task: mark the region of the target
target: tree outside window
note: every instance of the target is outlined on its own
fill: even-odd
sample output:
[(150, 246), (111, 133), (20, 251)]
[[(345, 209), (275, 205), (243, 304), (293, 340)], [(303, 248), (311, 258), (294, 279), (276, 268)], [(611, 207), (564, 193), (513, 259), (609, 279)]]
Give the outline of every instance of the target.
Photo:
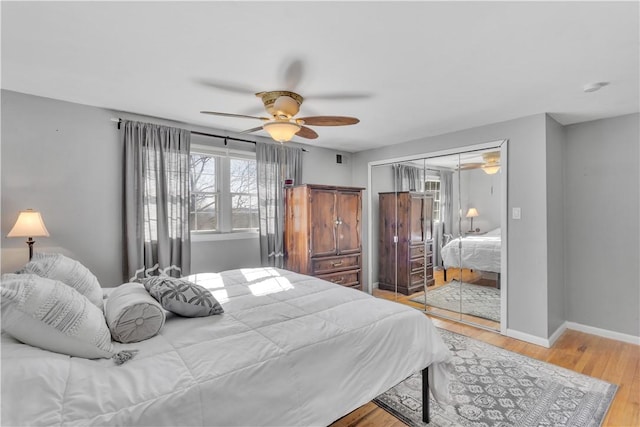
[(191, 185), (191, 200), (190, 204), (191, 224), (191, 231), (200, 232), (226, 232), (258, 230), (257, 172), (255, 159), (244, 157), (202, 153), (192, 153), (190, 169)]

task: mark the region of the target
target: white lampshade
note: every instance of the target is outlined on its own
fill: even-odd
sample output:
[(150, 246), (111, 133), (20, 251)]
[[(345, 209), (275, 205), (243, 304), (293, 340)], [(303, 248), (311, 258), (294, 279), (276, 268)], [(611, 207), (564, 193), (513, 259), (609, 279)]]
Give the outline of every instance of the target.
[(275, 140), (279, 142), (283, 142), (290, 141), (293, 137), (301, 128), (301, 126), (294, 122), (291, 121), (277, 120), (268, 122), (263, 125), (263, 129), (268, 132), (271, 137)]
[(467, 213), (466, 216), (467, 218), (471, 218), (479, 216), (479, 214), (476, 208), (469, 208)]
[(28, 237), (49, 236), (49, 232), (46, 228), (40, 213), (31, 209), (24, 210), (26, 211), (21, 211), (15, 224), (6, 237)]

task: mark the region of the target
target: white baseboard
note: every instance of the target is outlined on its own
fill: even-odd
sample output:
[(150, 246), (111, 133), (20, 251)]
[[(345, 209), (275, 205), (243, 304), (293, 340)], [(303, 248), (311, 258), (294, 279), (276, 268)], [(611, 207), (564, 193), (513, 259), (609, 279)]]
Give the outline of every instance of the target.
[(564, 332), (567, 328), (568, 328), (566, 320), (549, 338), (549, 347), (553, 346), (557, 340)]
[(603, 329), (573, 322), (565, 322), (566, 328), (595, 335), (602, 337), (621, 341), (637, 345), (640, 345), (640, 337), (632, 335)]
[(506, 334), (509, 337), (517, 339), (523, 341), (549, 348), (550, 344), (549, 340), (536, 336), (519, 331), (511, 329), (507, 329)]
[(574, 330), (602, 337), (616, 340), (638, 345), (640, 345), (640, 337), (594, 327), (573, 322), (566, 321), (547, 339), (536, 336), (512, 329), (507, 329), (506, 334), (508, 336), (523, 341), (549, 348), (554, 345), (558, 338), (568, 329)]

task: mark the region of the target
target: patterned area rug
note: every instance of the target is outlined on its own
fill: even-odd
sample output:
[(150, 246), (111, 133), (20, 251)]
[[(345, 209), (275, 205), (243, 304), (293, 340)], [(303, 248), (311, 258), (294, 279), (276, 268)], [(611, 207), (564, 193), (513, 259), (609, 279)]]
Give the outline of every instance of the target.
[[(465, 427), (492, 426), (496, 427), (519, 426), (563, 426), (570, 427), (600, 426), (616, 393), (617, 386), (609, 383), (515, 353), (445, 330), (439, 329), (443, 339), (454, 354), (452, 365), (453, 376), (450, 386), (452, 404), (439, 404), (432, 397), (430, 401), (431, 426), (444, 427), (460, 426)], [(377, 404), (410, 426), (427, 426), (422, 421), (421, 374), (417, 373), (375, 399)]]
[[(448, 284), (432, 290), (427, 290), (427, 304), (431, 306), (471, 315), (495, 321), (500, 323), (500, 299), (501, 301), (500, 289), (493, 287), (476, 285), (453, 280)], [(424, 305), (424, 294), (410, 299)]]

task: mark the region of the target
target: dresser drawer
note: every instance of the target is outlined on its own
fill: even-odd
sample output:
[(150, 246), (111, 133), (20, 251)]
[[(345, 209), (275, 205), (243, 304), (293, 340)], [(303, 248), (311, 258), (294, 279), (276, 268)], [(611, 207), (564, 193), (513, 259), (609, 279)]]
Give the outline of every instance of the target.
[(355, 255), (351, 255), (335, 257), (327, 257), (316, 259), (312, 259), (312, 267), (313, 275), (327, 274), (329, 273), (352, 269), (356, 269), (360, 268), (360, 253)]
[(412, 259), (410, 262), (410, 269), (411, 273), (421, 272), (424, 270), (425, 264), (425, 258), (418, 258), (416, 259)]
[(425, 275), (424, 271), (421, 271), (417, 272), (412, 272), (410, 275), (410, 285), (413, 286), (420, 285), (424, 283), (425, 279)]
[(424, 264), (428, 266), (431, 265), (432, 267), (433, 263), (433, 255), (434, 254), (430, 253), (426, 255), (424, 259)]
[(353, 270), (320, 275), (315, 276), (333, 283), (338, 284), (349, 287), (360, 287), (360, 277), (361, 269)]
[(410, 259), (419, 258), (424, 256), (425, 252), (425, 248), (423, 244), (419, 244), (421, 245), (412, 245), (410, 248), (410, 256), (409, 254)]
[(433, 241), (431, 240), (429, 240), (424, 243), (425, 251), (426, 254), (430, 254), (433, 253)]

